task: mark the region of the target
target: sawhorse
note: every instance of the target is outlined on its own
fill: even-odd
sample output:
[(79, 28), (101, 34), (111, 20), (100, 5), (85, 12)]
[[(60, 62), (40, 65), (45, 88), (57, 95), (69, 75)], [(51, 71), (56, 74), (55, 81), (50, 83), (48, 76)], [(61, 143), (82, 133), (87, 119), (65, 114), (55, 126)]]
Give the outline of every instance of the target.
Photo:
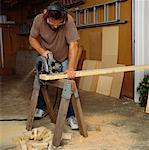
[[(67, 115), (68, 107), (71, 99), (75, 115), (76, 116), (80, 132), (80, 134), (86, 137), (88, 136), (87, 131), (87, 129), (83, 119), (83, 115), (78, 92), (76, 84), (77, 83), (73, 80), (68, 80), (68, 79), (53, 81), (48, 82), (44, 82), (44, 84), (41, 84), (38, 78), (38, 76), (35, 76), (32, 95), (31, 100), (31, 104), (26, 128), (27, 130), (31, 130), (33, 126), (34, 116), (38, 100), (38, 99), (40, 88), (44, 98), (47, 108), (51, 121), (51, 122), (56, 123), (54, 134), (52, 142), (52, 145), (56, 147), (60, 146), (62, 135), (63, 130), (66, 118), (66, 113)], [(56, 120), (56, 115), (52, 107), (50, 97), (49, 99), (48, 93), (47, 86), (50, 85), (61, 88), (63, 89), (61, 98), (60, 105), (57, 118)]]

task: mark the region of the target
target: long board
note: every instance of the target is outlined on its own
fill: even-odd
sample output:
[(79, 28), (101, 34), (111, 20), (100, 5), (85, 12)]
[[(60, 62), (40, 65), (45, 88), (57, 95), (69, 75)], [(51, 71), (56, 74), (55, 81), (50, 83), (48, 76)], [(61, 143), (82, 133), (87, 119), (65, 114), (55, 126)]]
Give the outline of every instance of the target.
[[(100, 75), (112, 73), (125, 72), (131, 71), (142, 70), (149, 70), (149, 65), (142, 65), (140, 66), (132, 66), (116, 67), (111, 68), (97, 69), (87, 70), (75, 71), (76, 77), (89, 76), (96, 75)], [(61, 73), (57, 73), (59, 74), (49, 74), (51, 75), (45, 74), (40, 74), (39, 77), (41, 80), (49, 81), (47, 80), (52, 80), (61, 79), (68, 78), (67, 74)]]

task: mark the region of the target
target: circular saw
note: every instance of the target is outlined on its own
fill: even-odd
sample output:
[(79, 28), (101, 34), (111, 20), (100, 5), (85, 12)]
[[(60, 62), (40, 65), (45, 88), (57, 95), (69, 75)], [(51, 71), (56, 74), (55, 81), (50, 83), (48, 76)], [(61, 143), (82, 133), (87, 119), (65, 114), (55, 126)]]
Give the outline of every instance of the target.
[(49, 74), (62, 72), (62, 63), (57, 61), (53, 58), (53, 54), (51, 52), (49, 55), (48, 53), (48, 58), (46, 58), (42, 56), (38, 56), (36, 60), (36, 71), (38, 75), (41, 74)]

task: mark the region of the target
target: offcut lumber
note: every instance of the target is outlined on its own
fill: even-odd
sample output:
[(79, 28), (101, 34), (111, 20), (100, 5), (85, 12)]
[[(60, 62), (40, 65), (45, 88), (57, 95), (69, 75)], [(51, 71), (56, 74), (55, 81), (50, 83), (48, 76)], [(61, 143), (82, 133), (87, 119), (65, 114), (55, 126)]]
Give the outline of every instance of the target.
[(62, 139), (67, 140), (71, 140), (72, 136), (72, 133), (63, 133), (62, 135)]
[(27, 150), (27, 146), (25, 141), (23, 140), (20, 141), (21, 149), (23, 150)]
[(28, 132), (24, 133), (24, 135), (15, 139), (14, 143), (18, 145), (17, 146), (18, 150), (39, 150), (48, 149), (48, 147), (50, 147), (52, 142), (53, 134), (51, 131), (52, 130), (47, 129), (47, 128), (42, 126), (42, 127), (35, 128)]
[[(149, 70), (149, 65), (142, 65), (138, 66), (132, 66), (116, 67), (111, 68), (97, 69), (87, 70), (75, 71), (76, 77), (88, 76), (99, 75), (112, 73), (125, 72), (131, 71), (142, 70)], [(61, 73), (57, 74), (53, 74), (49, 75), (45, 74), (40, 74), (39, 77), (41, 80), (49, 81), (47, 80), (52, 80), (61, 79), (68, 78), (67, 74)]]
[(148, 92), (148, 96), (146, 108), (146, 113), (148, 113), (149, 115), (149, 94)]

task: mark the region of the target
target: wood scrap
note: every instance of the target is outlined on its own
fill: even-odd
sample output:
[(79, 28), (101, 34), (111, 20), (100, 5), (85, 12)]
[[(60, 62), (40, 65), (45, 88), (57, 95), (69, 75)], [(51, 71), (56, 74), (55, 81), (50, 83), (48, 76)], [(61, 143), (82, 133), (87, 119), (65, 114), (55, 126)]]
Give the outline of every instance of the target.
[(148, 113), (149, 115), (149, 94), (148, 92), (148, 96), (146, 108), (146, 113)]
[(63, 133), (62, 135), (62, 139), (67, 140), (71, 140), (72, 136), (72, 133)]
[[(51, 130), (47, 129), (47, 128), (42, 126), (42, 127), (32, 129), (32, 131), (28, 131), (23, 134), (25, 135), (15, 138), (14, 143), (15, 144), (17, 145), (18, 150), (40, 150), (47, 149), (51, 150), (52, 141), (53, 137), (53, 134)], [(63, 133), (62, 139), (65, 140), (71, 140), (72, 136), (72, 133)]]
[(29, 139), (36, 141), (36, 140), (40, 141), (48, 137), (52, 138), (51, 137), (52, 132), (46, 128), (44, 127), (38, 127), (40, 128), (35, 128), (32, 130), (32, 134)]
[(27, 150), (27, 148), (26, 141), (22, 140), (20, 140), (21, 150)]
[(45, 142), (42, 142), (38, 143), (40, 142), (36, 142), (32, 144), (32, 149), (39, 150), (48, 149), (49, 144)]

